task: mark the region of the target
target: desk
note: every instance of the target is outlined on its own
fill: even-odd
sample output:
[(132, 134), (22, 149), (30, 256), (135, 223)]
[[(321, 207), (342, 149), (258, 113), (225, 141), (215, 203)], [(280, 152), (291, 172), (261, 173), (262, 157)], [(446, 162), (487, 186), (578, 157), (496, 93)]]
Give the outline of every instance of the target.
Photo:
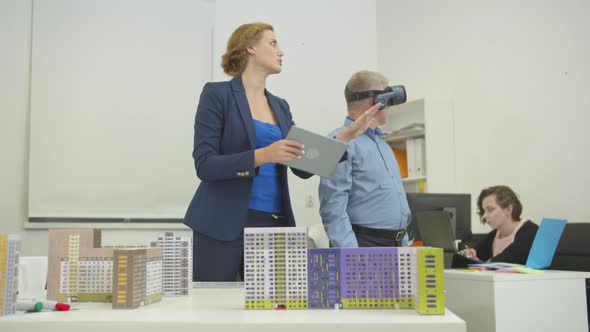
[(281, 332), (322, 331), (356, 332), (363, 331), (384, 331), (465, 332), (465, 322), (448, 310), (445, 315), (431, 316), (420, 316), (413, 309), (353, 310), (309, 310), (247, 311), (243, 309), (243, 289), (194, 289), (191, 297), (177, 298), (164, 298), (162, 302), (132, 310), (112, 310), (110, 304), (102, 303), (80, 303), (75, 305), (79, 310), (67, 312), (40, 312), (0, 317), (0, 331), (37, 332), (113, 332), (117, 331), (134, 332), (232, 331)]
[(467, 330), (475, 332), (536, 331), (549, 331), (588, 332), (585, 286), (585, 278), (590, 278), (590, 273), (581, 272), (549, 271), (539, 275), (527, 274), (497, 273), (490, 271), (471, 272), (459, 270), (445, 270), (446, 306), (467, 322)]

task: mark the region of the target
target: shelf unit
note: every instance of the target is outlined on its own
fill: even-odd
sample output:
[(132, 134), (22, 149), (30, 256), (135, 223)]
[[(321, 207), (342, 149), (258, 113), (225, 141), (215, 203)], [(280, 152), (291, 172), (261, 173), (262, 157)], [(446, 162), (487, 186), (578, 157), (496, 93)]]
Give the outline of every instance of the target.
[(424, 180), (428, 179), (427, 178), (426, 176), (418, 176), (414, 177), (408, 177), (402, 178), (402, 182), (405, 183), (409, 183)]
[[(392, 148), (397, 150), (395, 154), (402, 174), (402, 181), (406, 192), (423, 192), (427, 191), (427, 174), (424, 170), (418, 174), (412, 174), (415, 170), (415, 158), (414, 153), (408, 153), (408, 141), (416, 139), (425, 138), (426, 132), (426, 127), (424, 113), (424, 99), (419, 99), (391, 107), (389, 111), (387, 122), (381, 129), (390, 133), (384, 139)], [(425, 130), (405, 135), (395, 135), (399, 130), (413, 124), (420, 124), (424, 125)], [(421, 165), (426, 166), (426, 160), (420, 159)]]
[(405, 145), (405, 143), (408, 139), (419, 138), (423, 138), (425, 137), (425, 133), (423, 131), (422, 133), (418, 133), (409, 135), (403, 135), (397, 136), (393, 135), (387, 136), (384, 139), (390, 144), (401, 144)]
[[(455, 187), (455, 158), (452, 101), (434, 98), (419, 98), (390, 108), (387, 121), (381, 128), (386, 134), (385, 140), (393, 149), (406, 150), (408, 140), (424, 138), (422, 166), (425, 166), (422, 174), (401, 178), (406, 192), (448, 192)], [(407, 135), (396, 136), (392, 134), (402, 128), (415, 123), (424, 124), (424, 132), (418, 132)]]

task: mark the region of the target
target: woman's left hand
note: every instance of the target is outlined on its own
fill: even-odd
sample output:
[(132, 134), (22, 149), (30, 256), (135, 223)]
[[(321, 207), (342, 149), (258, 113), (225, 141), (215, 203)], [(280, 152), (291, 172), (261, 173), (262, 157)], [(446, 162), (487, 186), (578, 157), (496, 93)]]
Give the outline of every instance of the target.
[(376, 127), (377, 123), (375, 116), (379, 111), (379, 107), (381, 106), (381, 103), (377, 103), (367, 110), (350, 125), (336, 135), (336, 139), (342, 141), (347, 142), (365, 133), (368, 128)]

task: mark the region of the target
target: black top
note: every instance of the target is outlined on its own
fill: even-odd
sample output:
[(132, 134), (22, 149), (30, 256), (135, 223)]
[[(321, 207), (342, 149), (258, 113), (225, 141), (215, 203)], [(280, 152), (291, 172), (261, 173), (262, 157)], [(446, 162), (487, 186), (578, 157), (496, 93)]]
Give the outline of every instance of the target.
[(487, 234), (486, 238), (478, 243), (475, 248), (478, 258), (483, 261), (486, 261), (491, 258), (490, 262), (501, 262), (521, 264), (525, 264), (528, 258), (529, 253), (538, 228), (539, 227), (528, 219), (520, 228), (515, 235), (514, 241), (502, 252), (492, 258), (493, 248), (493, 242), (498, 230), (494, 230)]

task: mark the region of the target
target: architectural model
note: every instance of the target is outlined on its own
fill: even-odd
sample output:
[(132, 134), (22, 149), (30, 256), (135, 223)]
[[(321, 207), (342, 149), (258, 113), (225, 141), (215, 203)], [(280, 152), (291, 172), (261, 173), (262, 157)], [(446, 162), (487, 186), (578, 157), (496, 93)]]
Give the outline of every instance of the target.
[(308, 307), (307, 288), (307, 232), (306, 228), (289, 227), (285, 228), (246, 228), (244, 232), (244, 273), (245, 295), (245, 309), (303, 309)]
[(415, 278), (417, 271), (417, 259), (416, 254), (417, 250), (415, 248), (405, 247), (397, 247), (397, 259), (395, 269), (398, 273), (397, 275), (398, 289), (399, 293), (397, 298), (397, 302), (400, 308), (415, 308), (415, 299), (417, 292), (417, 279)]
[(441, 248), (399, 248), (391, 247), (306, 249), (306, 231), (302, 228), (246, 228), (244, 235), (244, 250), (245, 284), (246, 292), (245, 309), (305, 308), (415, 308), (419, 314), (444, 314), (443, 256)]
[(309, 293), (311, 308), (395, 308), (399, 294), (397, 277), (394, 267), (397, 262), (397, 248), (351, 248), (345, 249), (332, 248), (328, 249), (309, 249)]
[(49, 243), (47, 289), (47, 299), (56, 301), (79, 302), (111, 302), (112, 292), (113, 248), (101, 248), (101, 231), (94, 229), (50, 229), (48, 233)]
[(192, 238), (186, 237), (174, 236), (172, 232), (166, 232), (163, 237), (159, 237), (149, 243), (151, 248), (160, 248), (162, 251), (163, 274), (162, 279), (163, 283), (162, 288), (162, 292), (164, 296), (178, 296), (189, 295), (192, 288), (192, 274), (193, 270), (192, 261), (193, 247)]
[(444, 314), (445, 297), (444, 296), (444, 275), (443, 248), (424, 247), (426, 248), (416, 248), (417, 264), (417, 273), (415, 277), (417, 280), (417, 293), (415, 296), (415, 308), (421, 314)]
[(115, 249), (113, 256), (114, 263), (113, 276), (113, 295), (112, 304), (114, 309), (131, 309), (157, 302), (161, 300), (162, 296), (162, 266), (161, 251), (159, 248), (149, 249), (146, 248), (140, 249)]
[(62, 230), (49, 230), (49, 252), (47, 284), (47, 299), (57, 301), (80, 302), (111, 302), (114, 308), (133, 308), (161, 300), (162, 269), (161, 254), (161, 249), (133, 248), (101, 248), (101, 231), (94, 229), (64, 229)]
[(16, 303), (18, 287), (18, 269), (17, 267), (19, 258), (20, 246), (20, 238), (16, 235), (0, 234), (0, 316), (14, 314), (16, 310)]

